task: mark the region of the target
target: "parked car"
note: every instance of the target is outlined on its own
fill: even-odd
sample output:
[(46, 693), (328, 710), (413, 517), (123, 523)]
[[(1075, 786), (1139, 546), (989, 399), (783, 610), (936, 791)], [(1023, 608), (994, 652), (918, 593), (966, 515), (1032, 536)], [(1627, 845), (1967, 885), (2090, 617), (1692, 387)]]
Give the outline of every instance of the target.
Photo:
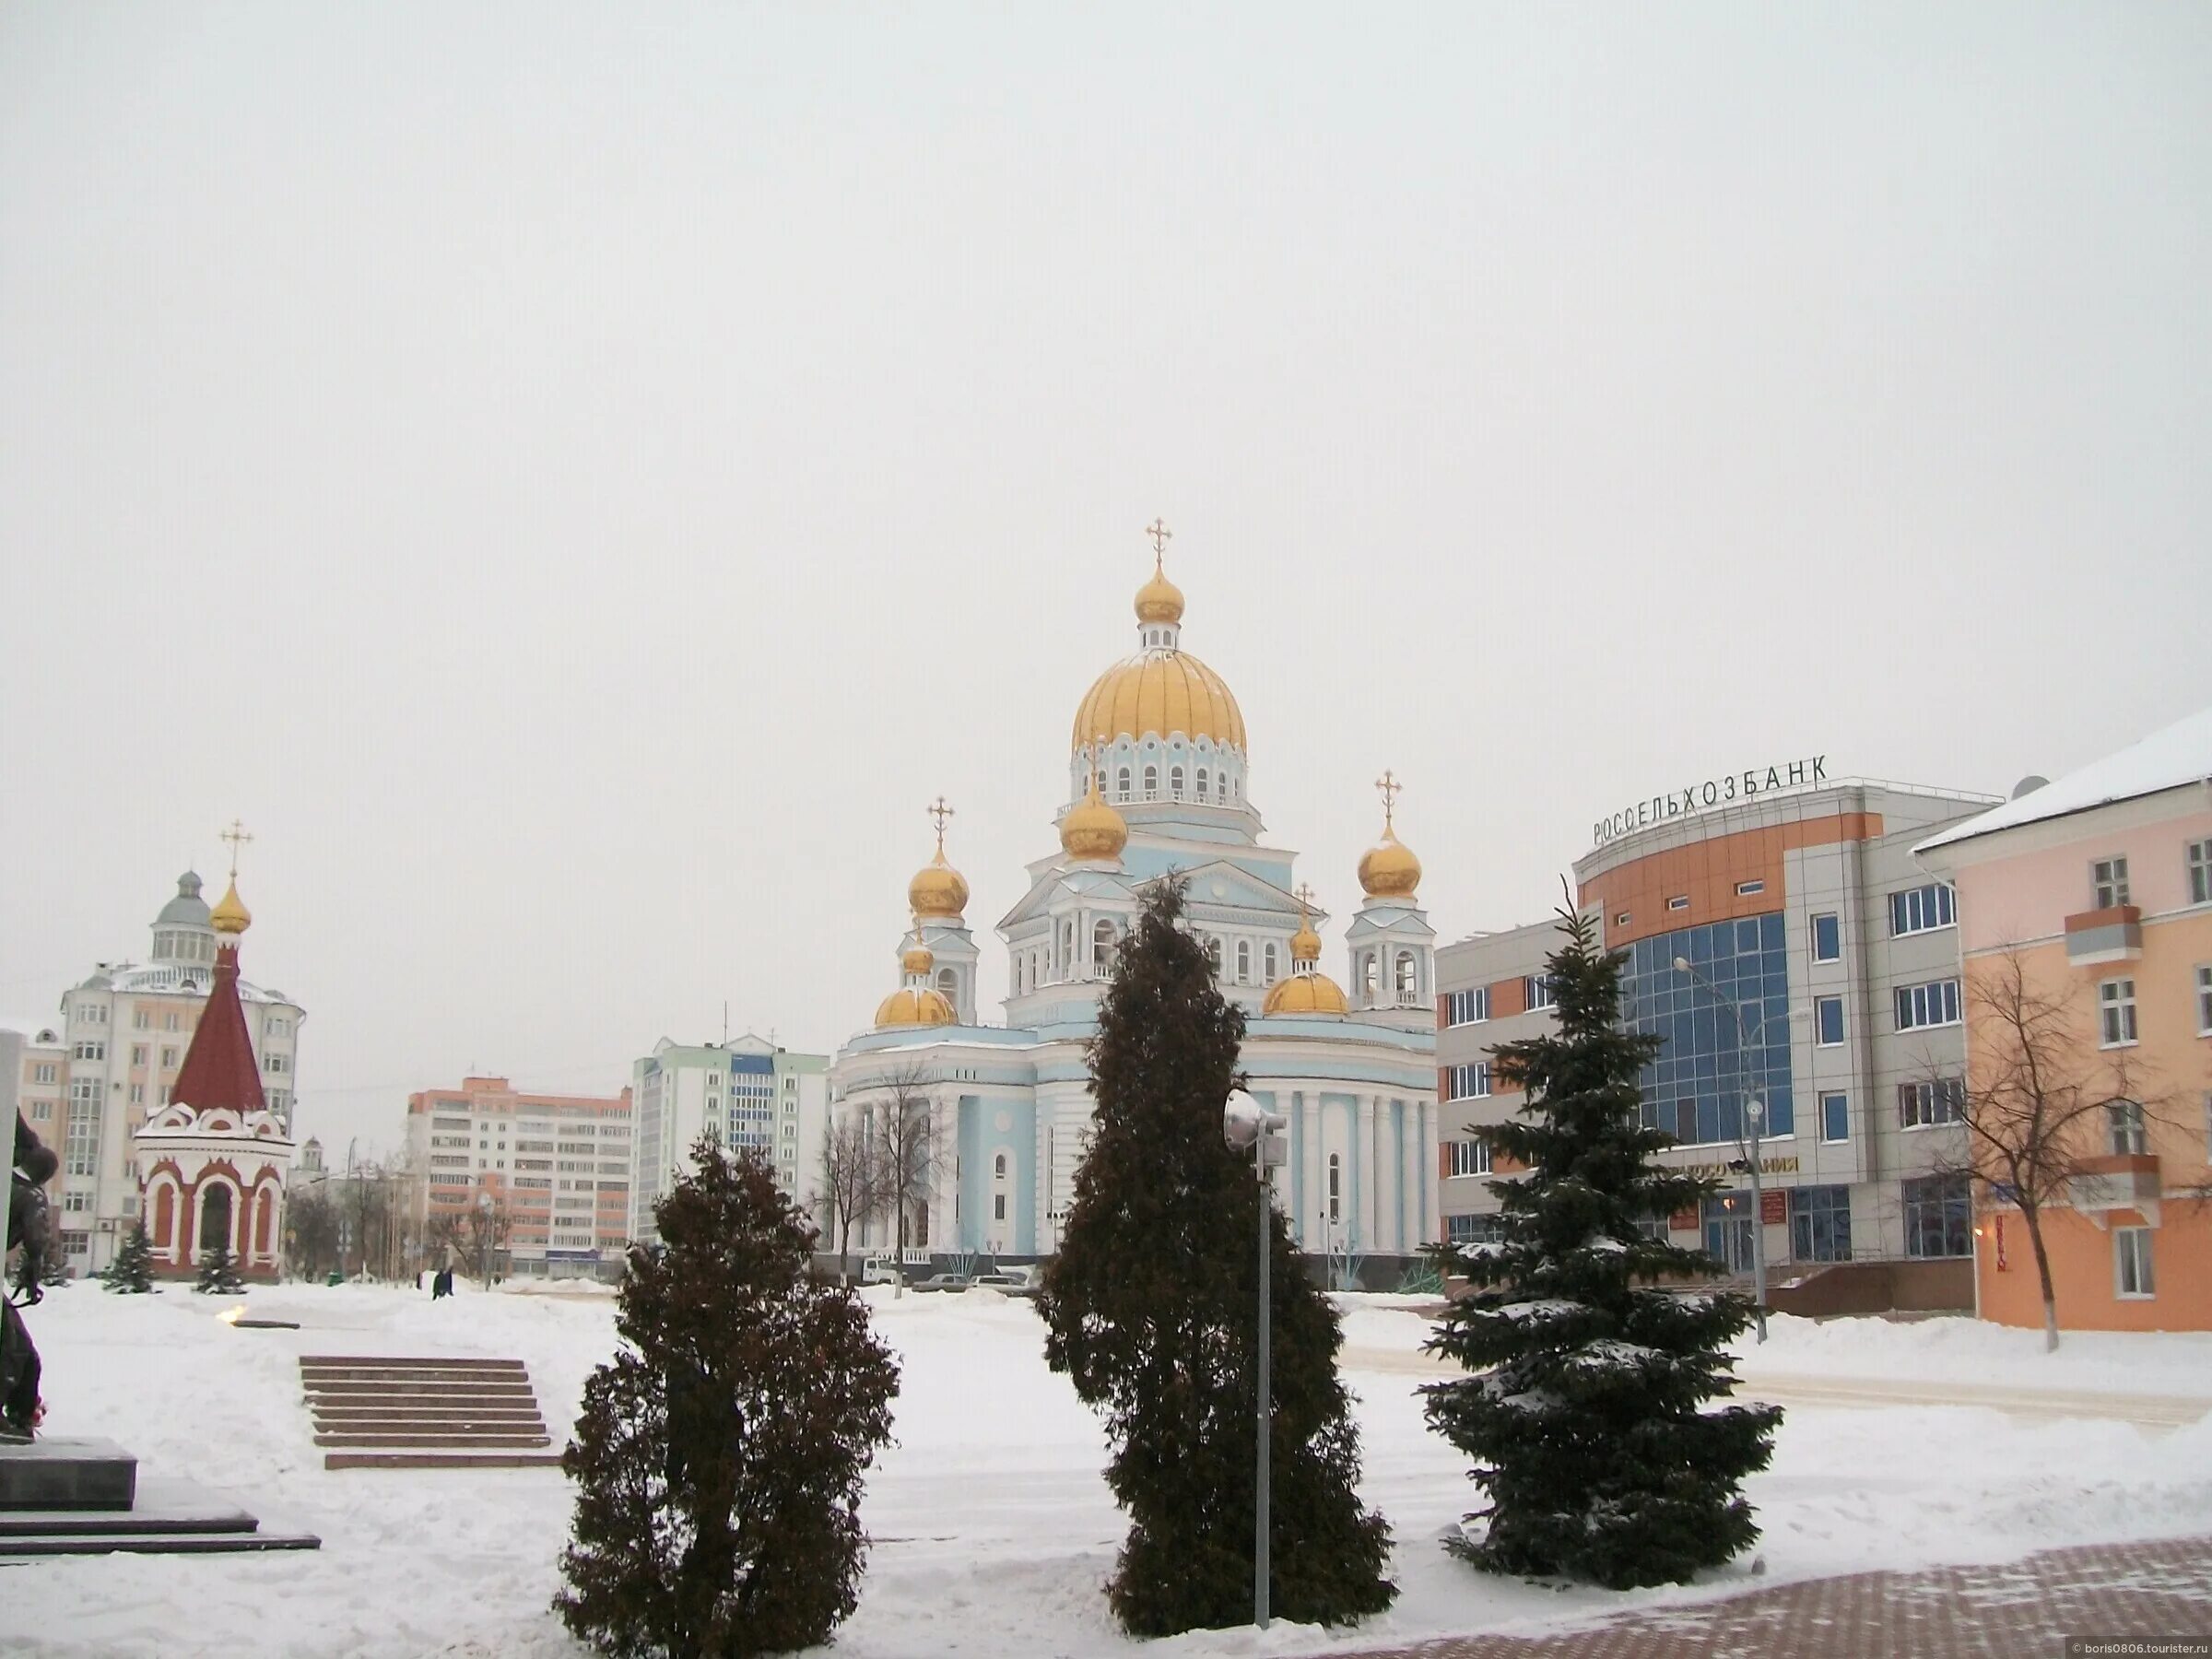
[(989, 1288), (1004, 1295), (1021, 1297), (1035, 1297), (1041, 1286), (1041, 1268), (1034, 1265), (1005, 1268), (979, 1276), (974, 1281), (978, 1286)]
[(888, 1257), (868, 1257), (864, 1261), (861, 1282), (864, 1286), (896, 1283), (900, 1277), (898, 1263)]
[(967, 1275), (956, 1272), (942, 1272), (933, 1274), (913, 1282), (909, 1288), (917, 1291), (964, 1291), (977, 1281)]

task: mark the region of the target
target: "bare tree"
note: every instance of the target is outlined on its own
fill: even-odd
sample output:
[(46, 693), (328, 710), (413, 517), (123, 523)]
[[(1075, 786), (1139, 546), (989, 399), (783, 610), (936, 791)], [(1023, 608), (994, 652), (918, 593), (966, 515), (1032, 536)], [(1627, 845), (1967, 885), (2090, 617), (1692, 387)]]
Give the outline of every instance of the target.
[(1969, 976), (1967, 990), (1971, 1043), (1968, 1078), (1955, 1098), (1967, 1133), (1966, 1169), (1951, 1171), (1978, 1181), (1994, 1200), (2018, 1208), (2037, 1266), (2048, 1352), (2060, 1345), (2055, 1294), (2043, 1226), (2046, 1211), (2069, 1207), (2085, 1178), (2103, 1174), (2102, 1160), (2118, 1146), (2147, 1134), (2155, 1111), (2132, 1086), (2124, 1048), (2104, 1062), (2088, 1058), (2099, 1052), (2082, 1027), (2078, 1001), (2065, 989), (2037, 984), (2018, 947), (2008, 947)]
[(488, 1190), (464, 1208), (432, 1217), (429, 1229), (429, 1241), (433, 1247), (455, 1254), (468, 1273), (488, 1290), (500, 1255), (512, 1231), (512, 1215), (503, 1200), (493, 1194), (491, 1204), (481, 1202)]
[(288, 1257), (292, 1273), (311, 1279), (320, 1277), (324, 1262), (336, 1260), (342, 1226), (336, 1206), (328, 1192), (328, 1182), (318, 1182), (288, 1196), (286, 1207)]
[(935, 1117), (927, 1088), (931, 1079), (921, 1063), (909, 1063), (887, 1073), (872, 1103), (873, 1152), (869, 1160), (876, 1171), (876, 1213), (894, 1215), (898, 1265), (895, 1293), (903, 1294), (904, 1254), (909, 1234), (909, 1219), (916, 1205), (925, 1200), (934, 1178), (937, 1150)]
[(825, 1125), (820, 1155), (819, 1185), (814, 1202), (826, 1211), (825, 1232), (837, 1238), (840, 1278), (850, 1284), (849, 1241), (853, 1226), (864, 1225), (876, 1215), (882, 1186), (874, 1161), (874, 1143), (858, 1112), (850, 1110)]

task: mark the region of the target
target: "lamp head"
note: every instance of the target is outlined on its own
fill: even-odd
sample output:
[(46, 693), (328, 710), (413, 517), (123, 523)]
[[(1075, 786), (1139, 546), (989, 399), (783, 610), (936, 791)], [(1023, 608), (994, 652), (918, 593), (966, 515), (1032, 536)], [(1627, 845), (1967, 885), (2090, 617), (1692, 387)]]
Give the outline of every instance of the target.
[(1225, 1139), (1231, 1148), (1241, 1151), (1250, 1149), (1265, 1134), (1278, 1131), (1287, 1126), (1287, 1118), (1265, 1111), (1247, 1091), (1231, 1091), (1225, 1102), (1223, 1119)]
[(1691, 970), (1691, 965), (1687, 957), (1677, 956), (1674, 960), (1673, 966), (1677, 971), (1688, 974)]

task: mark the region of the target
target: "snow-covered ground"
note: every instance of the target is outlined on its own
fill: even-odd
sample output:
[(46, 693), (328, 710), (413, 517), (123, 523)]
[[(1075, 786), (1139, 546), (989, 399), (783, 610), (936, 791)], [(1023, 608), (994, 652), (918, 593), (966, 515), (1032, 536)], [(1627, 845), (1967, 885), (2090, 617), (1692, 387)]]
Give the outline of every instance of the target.
[[(2005, 1560), (2053, 1545), (2212, 1531), (2212, 1417), (2158, 1431), (2091, 1413), (2130, 1395), (2212, 1396), (2212, 1336), (2072, 1336), (2055, 1359), (2040, 1354), (2040, 1335), (1946, 1319), (1910, 1324), (1780, 1320), (1744, 1373), (1783, 1396), (1793, 1380), (1865, 1379), (1877, 1406), (1794, 1406), (1771, 1469), (1749, 1483), (1766, 1533), (1756, 1557), (1688, 1588), (1621, 1595), (1488, 1579), (1444, 1554), (1438, 1541), (1472, 1499), (1460, 1459), (1424, 1427), (1414, 1389), (1437, 1370), (1418, 1350), (1429, 1326), (1403, 1298), (1346, 1298), (1347, 1373), (1359, 1399), (1367, 1496), (1393, 1523), (1401, 1596), (1391, 1613), (1347, 1633), (1279, 1625), (1135, 1644), (1117, 1635), (1100, 1591), (1124, 1528), (1100, 1476), (1105, 1447), (1096, 1421), (1041, 1360), (1041, 1326), (1030, 1305), (987, 1293), (891, 1298), (869, 1292), (879, 1327), (902, 1358), (898, 1440), (872, 1476), (864, 1517), (874, 1538), (859, 1610), (834, 1645), (848, 1659), (1297, 1653), (1458, 1631), (1551, 1630), (1630, 1607), (1706, 1599), (1751, 1585), (1876, 1568)], [(500, 1291), (431, 1303), (426, 1294), (367, 1288), (290, 1287), (251, 1293), (252, 1314), (303, 1320), (300, 1332), (233, 1329), (216, 1317), (233, 1302), (186, 1292), (125, 1299), (80, 1284), (54, 1295), (31, 1316), (47, 1364), (52, 1433), (109, 1435), (135, 1450), (147, 1472), (184, 1476), (234, 1491), (265, 1515), (321, 1533), (321, 1552), (266, 1556), (70, 1558), (0, 1565), (0, 1647), (11, 1653), (583, 1654), (549, 1611), (571, 1496), (558, 1471), (324, 1472), (300, 1400), (300, 1353), (478, 1353), (525, 1358), (556, 1434), (573, 1418), (584, 1378), (613, 1347), (611, 1297)], [(2048, 1390), (2081, 1417), (2041, 1420), (1980, 1405), (1912, 1403), (1922, 1382), (1954, 1397), (1977, 1386)]]

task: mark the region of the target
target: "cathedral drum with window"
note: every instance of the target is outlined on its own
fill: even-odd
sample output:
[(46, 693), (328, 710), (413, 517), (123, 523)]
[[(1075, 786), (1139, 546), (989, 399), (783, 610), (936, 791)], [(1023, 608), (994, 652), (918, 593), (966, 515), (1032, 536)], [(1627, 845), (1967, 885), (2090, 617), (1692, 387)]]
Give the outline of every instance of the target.
[(1100, 673), (1079, 700), (1072, 726), (1057, 847), (1029, 865), (1022, 895), (997, 924), (1009, 963), (1003, 1024), (983, 1024), (978, 1013), (977, 946), (965, 919), (969, 884), (946, 860), (947, 806), (935, 805), (936, 851), (909, 884), (899, 985), (834, 1058), (831, 1112), (877, 1122), (888, 1112), (927, 1114), (930, 1148), (902, 1209), (869, 1222), (858, 1246), (946, 1253), (1030, 1260), (1054, 1251), (1093, 1110), (1086, 1053), (1122, 939), (1135, 920), (1145, 883), (1172, 874), (1187, 882), (1187, 924), (1203, 940), (1222, 990), (1248, 1017), (1241, 1063), (1255, 1098), (1289, 1119), (1289, 1159), (1272, 1174), (1276, 1198), (1305, 1251), (1364, 1264), (1369, 1282), (1394, 1284), (1416, 1252), (1439, 1238), (1433, 933), (1417, 898), (1422, 866), (1395, 833), (1396, 779), (1384, 774), (1382, 836), (1358, 865), (1363, 898), (1346, 933), (1349, 991), (1320, 968), (1322, 912), (1294, 879), (1295, 853), (1262, 844), (1263, 823), (1248, 794), (1250, 750), (1242, 713), (1226, 681), (1181, 644), (1183, 595), (1164, 573), (1165, 526), (1154, 526), (1155, 571), (1136, 594), (1137, 651)]

